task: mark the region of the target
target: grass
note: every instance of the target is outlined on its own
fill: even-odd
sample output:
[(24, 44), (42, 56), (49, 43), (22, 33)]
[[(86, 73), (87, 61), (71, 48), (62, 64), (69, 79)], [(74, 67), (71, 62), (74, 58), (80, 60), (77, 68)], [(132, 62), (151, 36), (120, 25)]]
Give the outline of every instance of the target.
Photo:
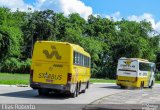
[(21, 74), (13, 73), (15, 74), (11, 73), (0, 73), (0, 84), (17, 85), (15, 84), (29, 84), (29, 74)]
[(154, 82), (160, 84), (160, 81), (156, 81)]
[(117, 80), (104, 79), (91, 78), (90, 81), (92, 83), (115, 83), (116, 81)]
[[(116, 80), (105, 79), (101, 79), (91, 78), (90, 82), (95, 83), (116, 83)], [(160, 81), (155, 81), (156, 84), (160, 84)]]
[[(0, 73), (0, 84), (17, 85), (15, 84), (24, 84), (28, 85), (29, 83), (29, 74), (23, 74), (13, 73), (15, 74), (11, 73)], [(92, 83), (115, 83), (115, 80), (101, 79), (91, 78), (90, 81)]]
[[(11, 73), (0, 73), (0, 84), (6, 84), (10, 85), (23, 84), (28, 85), (29, 83), (29, 74), (21, 74), (13, 73), (15, 74)], [(117, 80), (103, 79), (91, 78), (90, 81), (92, 83), (115, 83), (116, 81)], [(155, 82), (160, 84), (160, 81), (157, 81)]]

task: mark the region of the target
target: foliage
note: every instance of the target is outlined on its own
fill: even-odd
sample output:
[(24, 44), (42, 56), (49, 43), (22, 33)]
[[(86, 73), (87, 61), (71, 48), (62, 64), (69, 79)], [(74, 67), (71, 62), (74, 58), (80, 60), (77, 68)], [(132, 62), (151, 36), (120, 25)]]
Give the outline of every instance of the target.
[(83, 47), (87, 51), (91, 54), (92, 64), (92, 77), (105, 78), (109, 78), (114, 79), (116, 76), (116, 72), (117, 62), (120, 57), (135, 57), (147, 59), (151, 61), (154, 61), (158, 64), (160, 64), (160, 47), (159, 43), (160, 39), (160, 35), (150, 35), (154, 31), (151, 26), (151, 23), (145, 20), (140, 22), (130, 21), (123, 19), (120, 21), (114, 21), (107, 18), (103, 18), (100, 16), (96, 16), (90, 15), (87, 20), (81, 18), (79, 14), (75, 13), (71, 14), (67, 17), (62, 14), (64, 13), (56, 13), (51, 10), (38, 11), (32, 12), (19, 12), (21, 11), (12, 12), (6, 8), (0, 8), (0, 54), (1, 52), (0, 58), (1, 68), (3, 72), (29, 72), (33, 47), (35, 41), (40, 40), (44, 40), (63, 41), (77, 44)]
[(9, 58), (4, 61), (3, 62), (1, 66), (1, 72), (12, 72), (13, 73), (18, 72), (25, 73), (29, 73), (31, 63), (31, 59), (28, 59), (25, 61), (20, 60), (13, 57), (11, 57)]
[(15, 16), (13, 12), (12, 14), (9, 9), (4, 8), (0, 8), (0, 16), (1, 14), (0, 21), (0, 54), (1, 52), (0, 57), (0, 61), (2, 61), (8, 58), (9, 57), (13, 57), (11, 56), (18, 57), (19, 57), (20, 53), (21, 53), (20, 48), (21, 48), (20, 46), (22, 43), (23, 39), (22, 34), (19, 23), (18, 23), (19, 21), (17, 20), (17, 16)]
[(160, 73), (159, 71), (156, 75), (155, 73), (155, 79), (156, 81), (160, 81)]

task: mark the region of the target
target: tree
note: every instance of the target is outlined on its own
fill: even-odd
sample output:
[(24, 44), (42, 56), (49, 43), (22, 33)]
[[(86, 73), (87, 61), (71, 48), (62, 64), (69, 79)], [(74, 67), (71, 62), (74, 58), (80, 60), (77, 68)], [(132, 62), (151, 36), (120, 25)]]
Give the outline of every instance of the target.
[[(0, 58), (0, 62), (3, 66), (4, 71), (11, 70), (11, 72), (20, 71), (24, 71), (29, 70), (30, 58), (32, 53), (34, 42), (38, 40), (43, 40), (62, 41), (77, 44), (83, 47), (86, 51), (90, 53), (93, 67), (92, 70), (92, 77), (107, 78), (115, 78), (116, 74), (116, 70), (118, 59), (122, 57), (135, 57), (147, 59), (153, 61), (160, 62), (159, 58), (160, 48), (159, 42), (160, 40), (160, 35), (150, 35), (153, 31), (151, 23), (144, 20), (140, 22), (130, 21), (123, 19), (120, 21), (114, 21), (100, 16), (96, 16), (90, 15), (87, 21), (81, 18), (79, 14), (75, 13), (71, 14), (67, 17), (62, 14), (64, 13), (56, 13), (51, 10), (28, 12), (29, 13), (19, 11), (13, 12), (6, 8), (0, 8), (0, 51), (1, 53)], [(9, 69), (10, 67), (14, 67), (13, 70)]]
[(14, 57), (19, 58), (20, 56), (21, 50), (20, 52), (21, 48), (22, 47), (20, 47), (23, 42), (22, 33), (21, 28), (20, 30), (20, 25), (18, 25), (19, 23), (13, 13), (11, 13), (9, 9), (5, 8), (0, 8), (0, 15), (1, 13), (0, 22), (0, 54), (1, 52), (0, 57), (0, 62), (1, 62), (8, 58), (9, 57)]
[[(28, 57), (31, 57), (31, 55), (35, 41), (40, 40), (49, 40), (47, 39), (54, 36), (54, 31), (53, 31), (54, 29), (52, 23), (52, 17), (55, 15), (53, 11), (51, 10), (46, 10), (44, 11), (36, 11), (32, 13), (29, 12), (27, 18), (26, 22), (24, 26), (22, 28), (24, 35), (24, 40), (27, 42), (25, 42), (27, 46), (25, 50), (27, 52), (29, 51), (30, 52), (29, 54), (30, 56)], [(29, 53), (24, 53), (27, 54)]]

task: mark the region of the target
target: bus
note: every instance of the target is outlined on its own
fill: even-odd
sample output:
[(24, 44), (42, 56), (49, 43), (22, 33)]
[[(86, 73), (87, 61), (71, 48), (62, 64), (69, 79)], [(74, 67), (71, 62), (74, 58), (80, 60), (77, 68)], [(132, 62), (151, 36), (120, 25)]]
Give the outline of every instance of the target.
[(79, 91), (84, 93), (89, 86), (89, 82), (91, 74), (90, 73), (90, 65), (91, 59), (90, 54), (86, 52), (83, 48), (78, 45), (69, 43), (67, 42), (44, 41), (37, 41), (34, 46), (34, 50), (33, 51), (31, 68), (30, 77), (30, 87), (31, 87), (38, 90), (39, 95), (46, 95), (50, 93), (51, 92), (65, 93), (69, 93), (72, 97), (76, 97), (79, 95)]
[(153, 84), (154, 86), (155, 78), (155, 73), (156, 67), (155, 63), (151, 62), (148, 61), (148, 60), (137, 58), (121, 58), (118, 60), (117, 73), (117, 79), (116, 81), (117, 85), (121, 87), (121, 88), (130, 87), (137, 87), (141, 88), (146, 87), (152, 88)]

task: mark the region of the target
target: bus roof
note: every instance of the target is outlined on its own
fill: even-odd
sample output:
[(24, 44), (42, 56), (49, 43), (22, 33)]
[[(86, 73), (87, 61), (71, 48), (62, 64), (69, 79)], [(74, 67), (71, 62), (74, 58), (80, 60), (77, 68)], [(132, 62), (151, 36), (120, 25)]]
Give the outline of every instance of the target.
[(71, 46), (73, 49), (74, 50), (83, 54), (89, 57), (90, 57), (90, 54), (85, 51), (81, 46), (74, 44), (66, 42), (62, 42), (52, 41), (38, 41), (36, 42), (43, 43), (48, 43), (46, 42), (51, 43), (56, 43), (65, 44), (66, 46), (66, 44)]
[(149, 62), (148, 60), (139, 58), (127, 58), (123, 57), (119, 59), (122, 60), (134, 60), (138, 61)]

